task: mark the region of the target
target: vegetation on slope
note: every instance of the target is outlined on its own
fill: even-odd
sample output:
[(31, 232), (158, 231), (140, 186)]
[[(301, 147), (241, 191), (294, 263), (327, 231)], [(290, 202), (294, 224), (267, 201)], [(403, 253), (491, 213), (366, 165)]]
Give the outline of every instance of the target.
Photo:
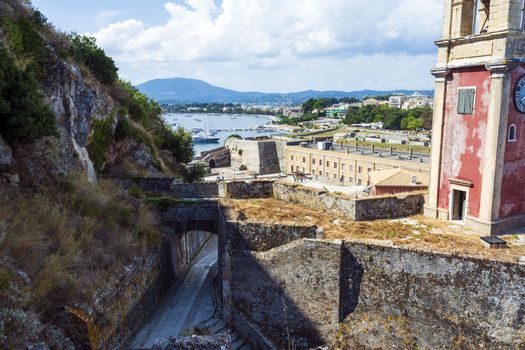
[[(10, 188), (0, 188), (0, 223), (4, 223), (0, 229), (1, 242), (0, 247), (0, 317), (0, 348), (24, 348), (32, 341), (45, 341), (56, 348), (66, 348), (64, 343), (58, 344), (58, 339), (67, 340), (64, 335), (53, 338), (46, 330), (53, 329), (58, 331), (65, 326), (58, 315), (64, 314), (64, 305), (93, 305), (94, 292), (106, 282), (108, 278), (128, 264), (133, 257), (142, 255), (147, 247), (157, 242), (159, 235), (152, 215), (145, 204), (128, 196), (109, 181), (102, 181), (97, 187), (76, 176), (42, 188), (38, 192), (20, 191)], [(28, 318), (32, 318), (34, 322), (28, 322)]]
[(38, 90), (38, 84), (30, 68), (23, 70), (16, 66), (13, 59), (4, 46), (0, 45), (0, 130), (3, 136), (9, 141), (32, 141), (44, 136), (56, 135), (55, 119), (53, 114), (48, 105), (44, 102), (42, 93)]

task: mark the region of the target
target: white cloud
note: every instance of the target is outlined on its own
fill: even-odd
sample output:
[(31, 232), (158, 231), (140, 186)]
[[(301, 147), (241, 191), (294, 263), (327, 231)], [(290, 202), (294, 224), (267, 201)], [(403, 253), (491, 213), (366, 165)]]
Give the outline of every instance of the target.
[[(269, 69), (284, 75), (290, 89), (305, 87), (305, 78), (298, 73), (315, 76), (310, 85), (314, 88), (335, 79), (329, 78), (331, 70), (336, 74), (341, 65), (360, 62), (362, 69), (367, 69), (371, 79), (377, 79), (379, 70), (391, 77), (402, 71), (415, 79), (400, 78), (397, 87), (404, 87), (403, 83), (430, 80), (426, 75), (422, 80), (414, 76), (415, 72), (422, 72), (420, 68), (400, 70), (398, 60), (402, 57), (408, 65), (430, 64), (425, 70), (430, 69), (434, 52), (432, 42), (439, 37), (442, 15), (442, 0), (224, 0), (217, 6), (213, 0), (186, 0), (184, 5), (166, 2), (165, 7), (171, 18), (162, 25), (147, 27), (139, 20), (133, 19), (108, 25), (93, 35), (97, 38), (99, 44), (115, 57), (124, 74), (136, 82), (156, 77), (180, 75), (184, 72), (192, 73), (207, 72), (198, 77), (217, 83), (224, 79), (225, 86), (239, 88), (235, 83), (225, 84), (230, 80), (246, 84), (248, 79), (232, 75), (237, 72), (265, 80), (265, 76), (273, 76)], [(386, 64), (393, 69), (387, 72), (381, 67), (373, 67), (372, 62), (384, 64), (390, 58), (398, 64)], [(353, 83), (345, 86), (373, 87), (364, 82), (360, 85)], [(148, 75), (138, 67), (149, 67)], [(311, 72), (304, 70), (311, 64)], [(323, 71), (322, 77), (315, 71)]]

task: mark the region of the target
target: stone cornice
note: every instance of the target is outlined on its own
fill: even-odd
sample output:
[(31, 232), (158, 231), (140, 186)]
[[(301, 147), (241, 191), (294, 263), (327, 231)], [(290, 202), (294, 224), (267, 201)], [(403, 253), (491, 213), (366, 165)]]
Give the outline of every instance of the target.
[(488, 71), (490, 71), (492, 79), (493, 78), (503, 78), (508, 77), (513, 70), (518, 66), (518, 63), (514, 61), (509, 61), (504, 63), (486, 64), (485, 66)]
[(450, 73), (450, 69), (446, 67), (442, 68), (435, 68), (431, 70), (431, 74), (435, 77), (435, 81), (438, 82), (442, 82), (446, 80)]

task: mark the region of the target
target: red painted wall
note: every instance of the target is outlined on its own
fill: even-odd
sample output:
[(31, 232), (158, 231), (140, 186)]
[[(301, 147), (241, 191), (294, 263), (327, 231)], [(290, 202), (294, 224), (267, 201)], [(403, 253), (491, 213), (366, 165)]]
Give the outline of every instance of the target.
[[(449, 178), (454, 177), (471, 181), (474, 185), (470, 190), (468, 208), (467, 212), (469, 216), (479, 217), (482, 177), (482, 161), (486, 131), (487, 119), (490, 97), (490, 73), (483, 67), (454, 70), (447, 84), (447, 89), (445, 103), (444, 130), (442, 149), (442, 160), (438, 198), (439, 208), (449, 210), (449, 199), (450, 187)], [(461, 115), (457, 113), (458, 87), (476, 87), (476, 93), (475, 109), (473, 115)]]
[(515, 107), (513, 99), (516, 84), (521, 77), (525, 75), (525, 66), (517, 68), (513, 73), (512, 78), (511, 96), (508, 116), (507, 139), (508, 137), (508, 129), (511, 124), (515, 124), (517, 129), (517, 142), (505, 142), (505, 151), (502, 184), (501, 190), (500, 215), (501, 218), (525, 213), (525, 118), (525, 114), (520, 113)]

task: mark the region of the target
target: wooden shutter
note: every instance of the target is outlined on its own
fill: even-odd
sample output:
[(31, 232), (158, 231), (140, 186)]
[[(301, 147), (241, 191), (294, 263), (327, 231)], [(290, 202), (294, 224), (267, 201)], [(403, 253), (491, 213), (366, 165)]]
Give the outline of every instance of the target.
[(458, 104), (457, 109), (459, 114), (473, 114), (474, 110), (475, 96), (475, 89), (461, 89), (459, 90), (458, 91)]

